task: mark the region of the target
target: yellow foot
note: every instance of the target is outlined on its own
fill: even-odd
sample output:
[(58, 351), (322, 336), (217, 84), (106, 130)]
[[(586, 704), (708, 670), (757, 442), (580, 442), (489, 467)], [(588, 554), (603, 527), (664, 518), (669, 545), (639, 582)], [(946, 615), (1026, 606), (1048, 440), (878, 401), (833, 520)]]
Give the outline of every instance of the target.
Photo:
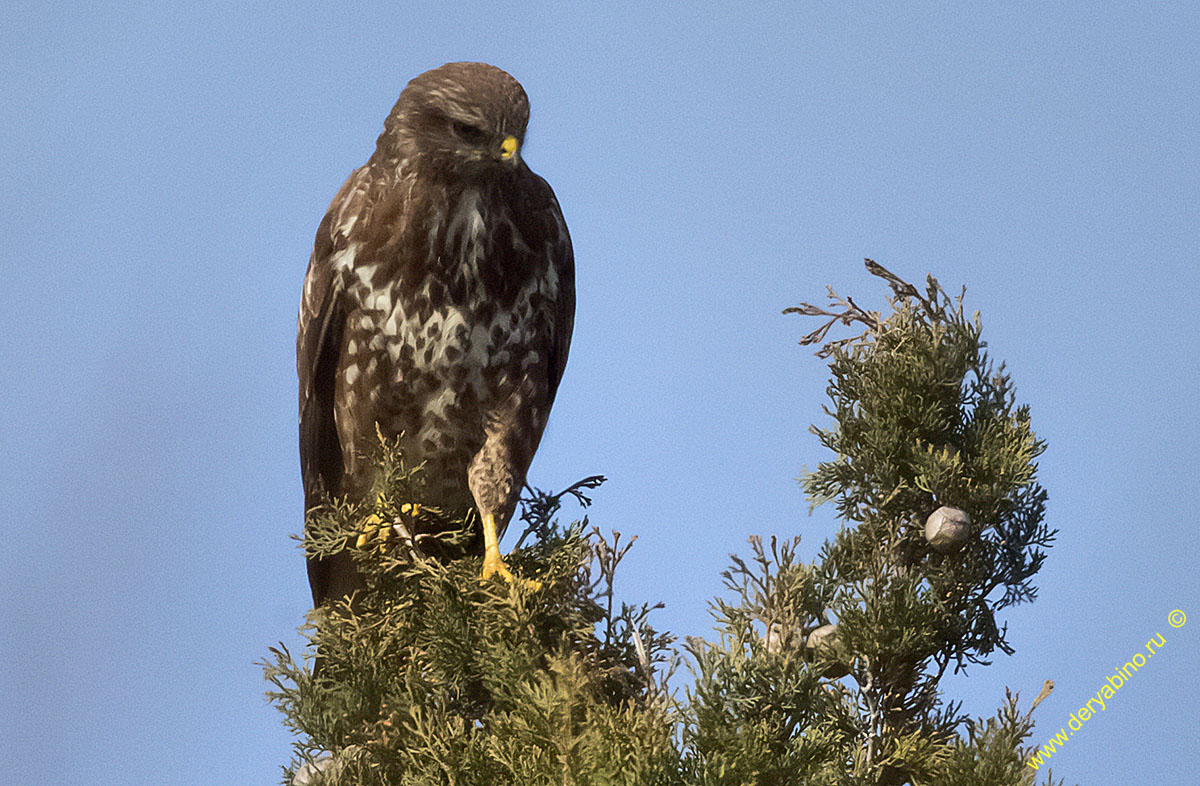
[(363, 528), (356, 542), (357, 548), (363, 548), (373, 540), (377, 540), (377, 545), (382, 547), (392, 535), (392, 527), (388, 524), (377, 514), (372, 514), (363, 520)]
[(540, 590), (541, 582), (525, 579), (519, 579), (514, 576), (499, 554), (498, 539), (496, 522), (493, 514), (489, 513), (482, 516), (483, 531), (485, 551), (481, 579), (486, 581), (493, 575), (498, 575), (509, 582), (514, 584), (518, 583), (530, 590)]
[[(378, 512), (370, 515), (363, 520), (363, 527), (355, 545), (361, 549), (375, 539), (379, 548), (385, 547), (387, 543), (396, 533), (409, 538), (416, 531), (415, 524), (421, 521), (435, 521), (442, 515), (439, 509), (411, 503), (403, 503), (399, 509), (399, 515), (389, 522)], [(383, 508), (384, 502), (381, 494), (377, 499), (376, 505), (377, 511)]]
[(384, 499), (381, 493), (376, 498), (375, 506), (376, 512), (365, 518), (361, 532), (356, 542), (356, 547), (361, 549), (373, 539), (378, 538), (381, 542), (386, 540), (391, 535), (391, 527), (385, 524), (379, 513), (382, 507)]
[(497, 575), (512, 584), (517, 584), (529, 590), (540, 590), (542, 586), (541, 581), (519, 578), (514, 575), (499, 554), (498, 550), (494, 551), (489, 550), (485, 554), (481, 576), (482, 581)]

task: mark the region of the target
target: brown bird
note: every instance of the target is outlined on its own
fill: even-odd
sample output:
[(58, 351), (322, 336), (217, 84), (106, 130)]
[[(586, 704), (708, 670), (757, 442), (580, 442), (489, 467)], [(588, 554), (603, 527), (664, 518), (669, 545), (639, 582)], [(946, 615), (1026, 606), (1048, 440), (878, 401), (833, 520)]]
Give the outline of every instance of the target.
[[(450, 63), (417, 76), (403, 90), (367, 163), (353, 172), (336, 195), (317, 231), (299, 310), (297, 349), (300, 449), (306, 511), (329, 497), (362, 500), (369, 496), (376, 477), (371, 451), (379, 433), (398, 442), (408, 462), (424, 462), (427, 486), (443, 510), (477, 509), (481, 523), (485, 578), (495, 573), (512, 579), (498, 549), (543, 432), (568, 355), (575, 306), (573, 249), (561, 211), (551, 187), (527, 166), (521, 155), (530, 106), (523, 87), (505, 71), (483, 63)], [(347, 551), (332, 557), (309, 560), (308, 571), (314, 604), (348, 595), (362, 584)]]

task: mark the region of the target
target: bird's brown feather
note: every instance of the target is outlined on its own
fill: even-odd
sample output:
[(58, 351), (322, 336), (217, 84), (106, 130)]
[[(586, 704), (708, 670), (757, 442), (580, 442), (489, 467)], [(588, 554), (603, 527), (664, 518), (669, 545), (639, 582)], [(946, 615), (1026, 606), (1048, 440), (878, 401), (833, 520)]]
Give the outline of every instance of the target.
[[(545, 426), (567, 358), (575, 303), (572, 247), (561, 212), (550, 186), (520, 161), (491, 160), (455, 135), (465, 123), (479, 123), (495, 146), (505, 136), (523, 137), (528, 111), (523, 89), (503, 71), (480, 64), (449, 64), (412, 80), (391, 112), (372, 159), (347, 179), (318, 229), (300, 310), (297, 353), (300, 382), (300, 448), (307, 510), (328, 496), (362, 499), (373, 483), (370, 450), (377, 431), (399, 440), (408, 460), (426, 464), (426, 480), (438, 503), (449, 510), (477, 506), (481, 515), (493, 515), (501, 532), (508, 521)], [(349, 558), (339, 557), (309, 565), (315, 603), (345, 594), (357, 584)]]

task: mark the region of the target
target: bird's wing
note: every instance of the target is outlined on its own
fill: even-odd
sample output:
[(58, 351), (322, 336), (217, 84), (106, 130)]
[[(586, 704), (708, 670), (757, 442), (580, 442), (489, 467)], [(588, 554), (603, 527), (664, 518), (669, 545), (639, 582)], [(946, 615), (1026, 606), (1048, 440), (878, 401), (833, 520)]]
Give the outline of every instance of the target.
[(321, 493), (338, 494), (342, 469), (342, 453), (334, 419), (334, 399), (336, 375), (340, 357), (345, 318), (340, 282), (336, 266), (338, 255), (347, 248), (347, 239), (343, 229), (351, 209), (360, 170), (352, 174), (337, 194), (318, 228), (305, 280), (298, 320), (297, 347), (297, 370), (299, 381), (299, 429), (301, 466), (307, 508), (320, 502)]
[(549, 361), (549, 402), (552, 404), (566, 365), (573, 329), (576, 297), (573, 249), (563, 214), (550, 186), (539, 177), (548, 199), (543, 209), (546, 219), (547, 245), (550, 264), (554, 267), (558, 283), (555, 309), (554, 336)]
[(299, 319), (297, 367), (300, 381), (299, 426), (300, 457), (306, 509), (319, 503), (322, 491), (335, 495), (340, 484), (341, 464), (341, 450), (334, 420), (334, 392), (344, 318), (331, 271), (314, 255), (306, 279), (306, 293), (310, 287), (316, 292), (311, 300), (306, 297)]
[[(340, 364), (346, 315), (337, 263), (340, 256), (350, 248), (347, 235), (355, 220), (365, 220), (367, 207), (365, 197), (366, 167), (354, 172), (338, 192), (318, 229), (305, 280), (298, 320), (297, 347), (297, 370), (299, 381), (299, 443), (306, 512), (329, 496), (335, 497), (342, 492), (343, 454), (335, 420), (336, 375)], [(320, 562), (310, 560), (309, 573), (315, 604), (324, 598), (330, 581), (328, 560)]]

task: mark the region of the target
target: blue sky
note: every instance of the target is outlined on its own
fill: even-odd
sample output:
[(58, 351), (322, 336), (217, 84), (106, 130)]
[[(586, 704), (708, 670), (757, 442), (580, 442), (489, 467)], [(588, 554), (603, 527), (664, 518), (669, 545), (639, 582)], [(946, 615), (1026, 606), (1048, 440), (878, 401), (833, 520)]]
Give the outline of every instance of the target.
[[(1040, 465), (1059, 539), (1039, 579), (1039, 601), (1006, 614), (1016, 654), (945, 684), (975, 714), (991, 713), (1010, 685), (1030, 700), (1047, 677), (1058, 689), (1038, 710), (1038, 740), (1052, 736), (1120, 664), (1158, 632), (1168, 645), (1052, 758), (1056, 773), (1078, 783), (1183, 782), (1197, 770), (1200, 592), (1196, 564), (1197, 439), (1200, 150), (1200, 13), (1181, 4), (1004, 3), (972, 4), (768, 4), (753, 13), (735, 4), (488, 4), (356, 4), (109, 4), (88, 9), (9, 3), (0, 30), (0, 314), (0, 498), (0, 752), (10, 784), (275, 783), (290, 746), (255, 664), (277, 640), (293, 643), (309, 598), (302, 557), (288, 537), (302, 526), (295, 428), (294, 317), (314, 229), (343, 178), (369, 156), (385, 116), (408, 78), (450, 60), (488, 60), (522, 80), (533, 106), (525, 159), (555, 187), (576, 243), (579, 303), (572, 357), (530, 481), (550, 489), (595, 472), (610, 476), (590, 512), (594, 524), (640, 535), (618, 588), (630, 600), (666, 600), (658, 625), (683, 636), (709, 632), (706, 601), (721, 590), (719, 572), (751, 533), (804, 534), (809, 555), (837, 526), (829, 510), (811, 516), (794, 478), (827, 456), (806, 429), (823, 416), (825, 367), (795, 341), (813, 326), (779, 311), (835, 288), (879, 308), (884, 290), (861, 269), (866, 256), (915, 281), (930, 270), (981, 312), (992, 355), (1005, 361), (1048, 449)], [(1194, 615), (1188, 627), (1169, 628), (1165, 616), (1176, 607)]]

